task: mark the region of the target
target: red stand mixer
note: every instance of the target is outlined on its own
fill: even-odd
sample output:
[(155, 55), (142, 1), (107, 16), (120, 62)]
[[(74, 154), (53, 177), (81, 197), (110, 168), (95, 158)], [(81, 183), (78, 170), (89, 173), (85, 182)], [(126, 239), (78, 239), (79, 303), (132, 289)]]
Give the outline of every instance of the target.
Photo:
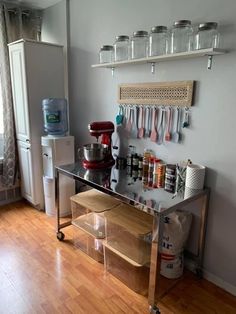
[(106, 149), (103, 160), (99, 161), (89, 161), (85, 159), (83, 161), (83, 166), (87, 169), (100, 169), (109, 167), (113, 165), (114, 165), (115, 161), (112, 156), (111, 146), (112, 142), (111, 138), (112, 134), (114, 131), (114, 125), (112, 122), (108, 121), (102, 121), (98, 122), (93, 122), (88, 125), (88, 130), (89, 128), (90, 135), (96, 137), (97, 141), (100, 136), (102, 136), (101, 139), (101, 144), (107, 147), (106, 148)]

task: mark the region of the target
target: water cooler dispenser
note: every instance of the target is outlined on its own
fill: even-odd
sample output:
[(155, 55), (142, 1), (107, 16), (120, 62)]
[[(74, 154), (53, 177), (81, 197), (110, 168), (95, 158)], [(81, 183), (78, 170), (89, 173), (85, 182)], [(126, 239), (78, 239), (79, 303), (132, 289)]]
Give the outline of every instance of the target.
[[(44, 188), (45, 208), (46, 214), (51, 216), (55, 215), (56, 211), (55, 179), (55, 166), (57, 166), (74, 163), (74, 137), (67, 135), (68, 130), (67, 107), (67, 103), (65, 99), (59, 99), (51, 98), (49, 99), (44, 99), (42, 104), (44, 117), (44, 128), (48, 135), (41, 137), (42, 154), (43, 162), (43, 178)], [(71, 214), (70, 203), (70, 196), (75, 195), (75, 185), (74, 180), (64, 176), (60, 177), (60, 192), (59, 199), (61, 211), (61, 217)]]

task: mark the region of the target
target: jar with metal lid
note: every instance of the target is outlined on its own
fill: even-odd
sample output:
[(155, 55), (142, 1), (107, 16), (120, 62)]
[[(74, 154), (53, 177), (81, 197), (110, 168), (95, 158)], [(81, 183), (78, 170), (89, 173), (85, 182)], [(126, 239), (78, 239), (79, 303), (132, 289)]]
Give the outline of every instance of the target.
[(206, 22), (208, 23), (203, 23), (198, 26), (198, 31), (195, 38), (195, 49), (217, 48), (219, 47), (219, 38), (218, 25), (216, 22)]
[(123, 35), (121, 35), (116, 37), (116, 40), (113, 47), (114, 47), (114, 60), (115, 62), (120, 61), (124, 61), (129, 59), (129, 36)]
[(135, 32), (134, 32), (130, 43), (131, 55), (131, 59), (144, 58), (148, 56), (148, 32), (144, 31), (137, 31)]
[(102, 63), (108, 63), (113, 62), (113, 53), (114, 51), (113, 46), (109, 45), (104, 45), (100, 48), (99, 55), (99, 62)]
[(167, 37), (168, 39), (167, 32), (167, 27), (165, 26), (156, 26), (152, 28), (150, 33), (149, 36), (149, 55), (150, 57), (160, 55), (166, 54), (167, 52)]
[(185, 52), (191, 51), (193, 48), (193, 29), (191, 25), (191, 21), (187, 20), (180, 20), (175, 22), (171, 30), (170, 35), (170, 53), (174, 53)]

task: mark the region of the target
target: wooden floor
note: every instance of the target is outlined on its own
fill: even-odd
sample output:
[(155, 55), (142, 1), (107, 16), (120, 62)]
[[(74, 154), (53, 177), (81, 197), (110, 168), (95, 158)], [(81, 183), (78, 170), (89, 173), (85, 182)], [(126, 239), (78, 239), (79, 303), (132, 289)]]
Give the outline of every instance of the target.
[[(95, 262), (73, 246), (70, 227), (65, 229), (66, 239), (63, 243), (56, 240), (53, 223), (53, 219), (38, 211), (23, 202), (19, 202), (0, 208), (0, 313), (67, 313), (104, 314), (123, 313), (130, 314), (134, 313), (141, 314), (149, 313), (147, 299), (130, 290), (111, 275), (104, 273), (103, 265)], [(162, 313), (218, 313), (223, 314), (236, 313), (236, 298), (204, 280), (198, 280), (192, 275), (187, 275), (173, 290), (163, 297), (159, 305)]]

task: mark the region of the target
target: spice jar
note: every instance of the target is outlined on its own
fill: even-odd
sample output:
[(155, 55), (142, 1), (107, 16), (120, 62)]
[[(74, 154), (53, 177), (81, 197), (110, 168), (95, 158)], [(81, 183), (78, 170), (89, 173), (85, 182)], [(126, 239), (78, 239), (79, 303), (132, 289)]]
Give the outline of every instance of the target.
[(166, 165), (165, 178), (165, 185), (164, 189), (169, 192), (172, 193), (176, 192), (175, 191), (176, 179), (176, 165), (172, 164), (168, 164)]
[(102, 63), (109, 63), (113, 62), (113, 46), (108, 45), (104, 45), (100, 48), (99, 55), (99, 62)]
[(144, 58), (148, 56), (148, 32), (144, 31), (137, 31), (133, 33), (133, 37), (132, 35), (130, 46), (131, 44), (131, 59)]
[(215, 22), (206, 22), (208, 23), (203, 23), (199, 25), (197, 35), (196, 33), (195, 42), (195, 49), (217, 48), (219, 47), (219, 33), (217, 28), (218, 26), (219, 25)]
[(150, 57), (160, 55), (166, 54), (167, 52), (167, 27), (165, 26), (156, 26), (152, 28), (149, 37), (149, 55)]
[(154, 158), (149, 158), (148, 173), (148, 186), (151, 187), (153, 186), (153, 178), (154, 162)]
[(170, 37), (170, 53), (174, 53), (185, 52), (191, 51), (193, 47), (193, 29), (191, 25), (191, 21), (187, 20), (180, 20), (175, 22), (171, 30)]
[(158, 163), (157, 170), (157, 188), (164, 188), (165, 184), (165, 171), (166, 165), (162, 163)]
[(124, 61), (129, 59), (129, 36), (123, 35), (121, 35), (116, 37), (116, 40), (113, 47), (114, 47), (114, 60), (115, 62), (120, 61)]
[(157, 188), (158, 184), (158, 165), (160, 161), (160, 159), (156, 158), (154, 161), (153, 177), (153, 188)]
[(136, 152), (133, 156), (132, 154), (132, 169), (137, 171), (138, 169), (139, 161), (139, 157), (137, 153)]

